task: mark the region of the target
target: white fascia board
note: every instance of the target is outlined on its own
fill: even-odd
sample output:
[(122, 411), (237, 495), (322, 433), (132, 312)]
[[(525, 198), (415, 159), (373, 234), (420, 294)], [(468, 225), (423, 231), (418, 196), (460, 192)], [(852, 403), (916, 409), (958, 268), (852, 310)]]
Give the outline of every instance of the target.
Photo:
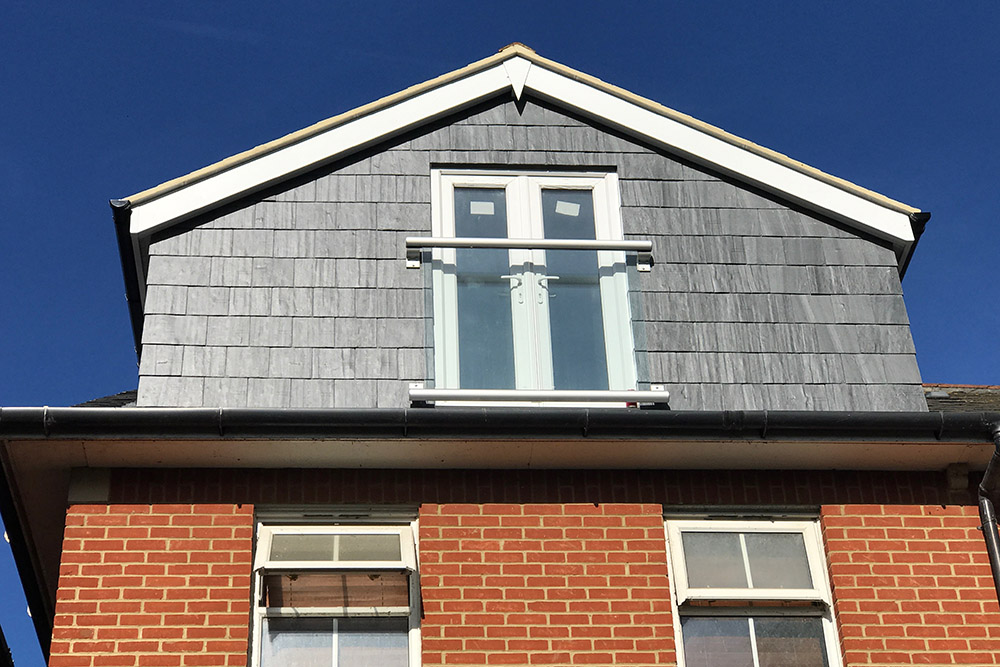
[(133, 207), (129, 231), (134, 235), (146, 235), (289, 177), (300, 174), (340, 156), (489, 97), (512, 85), (502, 64), (493, 67), (426, 92), (299, 142), (175, 190), (158, 198)]
[(528, 70), (525, 87), (541, 96), (576, 109), (587, 116), (596, 118), (701, 164), (752, 183), (812, 210), (818, 210), (836, 219), (861, 228), (879, 237), (906, 244), (914, 241), (909, 215), (893, 210), (679, 122), (594, 87), (536, 65)]

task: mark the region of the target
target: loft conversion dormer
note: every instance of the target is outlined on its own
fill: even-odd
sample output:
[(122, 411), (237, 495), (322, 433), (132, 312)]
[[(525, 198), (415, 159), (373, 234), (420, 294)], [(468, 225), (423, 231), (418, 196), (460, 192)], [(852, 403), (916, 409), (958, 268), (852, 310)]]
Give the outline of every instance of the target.
[(742, 409), (831, 410), (926, 409), (899, 281), (928, 215), (539, 56), (522, 45), (510, 45), (491, 57), (113, 204), (140, 363), (139, 406), (394, 407), (440, 402), (613, 405), (664, 404), (683, 410)]

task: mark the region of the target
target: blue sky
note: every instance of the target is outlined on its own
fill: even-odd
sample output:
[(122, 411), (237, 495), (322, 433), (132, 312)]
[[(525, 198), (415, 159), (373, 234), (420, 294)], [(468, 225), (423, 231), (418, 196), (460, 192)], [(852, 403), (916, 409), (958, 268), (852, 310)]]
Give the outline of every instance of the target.
[[(994, 34), (1000, 22), (1000, 4), (993, 2), (711, 2), (499, 2), (493, 3), (395, 2), (51, 2), (7, 0), (0, 11), (0, 336), (0, 405), (66, 405), (136, 387), (136, 367), (109, 202), (491, 54), (511, 41), (522, 41), (544, 55), (933, 214), (903, 283), (923, 378), (928, 382), (999, 384), (1000, 368), (995, 342), (1000, 326), (998, 265), (1000, 193), (1000, 48)], [(6, 544), (0, 543), (0, 620), (20, 666), (42, 664), (14, 584)]]

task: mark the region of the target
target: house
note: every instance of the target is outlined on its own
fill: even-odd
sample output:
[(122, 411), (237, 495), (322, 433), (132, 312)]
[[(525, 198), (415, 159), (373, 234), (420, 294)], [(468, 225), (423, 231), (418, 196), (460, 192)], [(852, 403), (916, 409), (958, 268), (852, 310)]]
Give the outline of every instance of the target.
[(82, 408), (0, 408), (0, 450), (6, 482), (0, 504), (41, 642), (55, 667), (243, 665), (802, 665), (995, 664), (998, 608), (976, 503), (996, 500), (995, 473), (982, 474), (993, 454), (1000, 412), (928, 410), (899, 283), (929, 214), (834, 177), (514, 45), (486, 59), (113, 204), (139, 364), (138, 391)]

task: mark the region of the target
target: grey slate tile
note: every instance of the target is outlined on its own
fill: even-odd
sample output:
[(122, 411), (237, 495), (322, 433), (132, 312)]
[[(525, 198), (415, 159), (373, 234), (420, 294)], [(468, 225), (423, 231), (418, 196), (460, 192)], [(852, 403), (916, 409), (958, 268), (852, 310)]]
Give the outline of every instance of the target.
[(210, 377), (204, 379), (204, 393), (202, 404), (206, 407), (226, 407), (230, 408), (247, 406), (248, 388), (249, 380), (245, 378), (215, 377)]
[(313, 299), (315, 290), (310, 288), (284, 287), (275, 287), (268, 290), (260, 290), (269, 300), (269, 313), (276, 317), (288, 316), (307, 317), (313, 315)]
[(226, 364), (226, 348), (219, 346), (184, 346), (182, 373), (186, 376), (221, 377), (225, 376)]
[(312, 365), (314, 378), (345, 379), (355, 377), (355, 356), (356, 350), (352, 348), (312, 348), (313, 358)]
[(251, 281), (253, 286), (264, 287), (294, 286), (294, 259), (288, 258), (269, 258), (259, 257), (253, 259)]
[(207, 257), (179, 257), (150, 255), (147, 273), (147, 285), (184, 285), (193, 286), (209, 284), (211, 269), (211, 259)]
[(335, 381), (331, 379), (290, 379), (290, 405), (303, 408), (332, 408), (335, 403)]
[(371, 407), (377, 405), (377, 382), (373, 380), (335, 380), (335, 388), (334, 407)]
[(308, 348), (276, 348), (270, 348), (269, 377), (310, 378), (312, 374), (312, 350)]
[(139, 375), (146, 375), (173, 376), (182, 374), (182, 362), (184, 346), (178, 345), (168, 345), (148, 344), (143, 346), (139, 369)]
[(237, 316), (256, 315), (268, 315), (271, 311), (271, 300), (269, 288), (234, 287), (230, 291), (229, 314)]
[(143, 333), (143, 345), (159, 343), (171, 345), (205, 345), (208, 327), (207, 318), (203, 316), (169, 315), (147, 315), (144, 320)]
[(291, 380), (286, 378), (248, 378), (247, 406), (261, 408), (272, 407), (276, 408), (291, 407), (290, 396)]
[(264, 378), (269, 377), (269, 348), (253, 347), (228, 347), (226, 354), (226, 377), (241, 377)]
[(229, 287), (196, 287), (188, 287), (187, 304), (187, 313), (194, 315), (227, 315), (230, 300)]
[(208, 284), (212, 286), (229, 287), (247, 287), (251, 285), (252, 269), (252, 259), (248, 257), (212, 257), (210, 264), (210, 275)]
[(244, 346), (249, 344), (249, 317), (239, 316), (225, 316), (223, 317), (207, 317), (207, 335), (201, 344), (225, 346)]
[(292, 345), (296, 347), (317, 348), (327, 347), (337, 344), (342, 344), (335, 336), (335, 326), (338, 319), (331, 317), (313, 317), (311, 318), (293, 318), (292, 325)]
[(187, 286), (148, 285), (143, 311), (147, 314), (184, 314), (186, 310)]
[(137, 394), (137, 407), (197, 407), (203, 404), (204, 379), (199, 377), (162, 376), (140, 376)]
[(272, 315), (267, 317), (250, 317), (249, 345), (260, 347), (289, 347), (292, 342), (292, 318)]

